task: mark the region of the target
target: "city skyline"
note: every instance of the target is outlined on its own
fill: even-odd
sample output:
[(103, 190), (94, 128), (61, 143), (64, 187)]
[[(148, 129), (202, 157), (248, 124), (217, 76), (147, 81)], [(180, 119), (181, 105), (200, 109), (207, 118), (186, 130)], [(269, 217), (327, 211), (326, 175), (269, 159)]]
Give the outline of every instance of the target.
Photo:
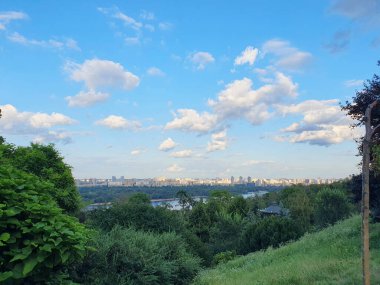
[(55, 144), (73, 170), (74, 177), (109, 177), (113, 176), (138, 177), (197, 178), (242, 176), (271, 177), (332, 177), (345, 178), (360, 171), (355, 138), (361, 136), (362, 130), (349, 128), (353, 121), (342, 112), (339, 104), (351, 99), (363, 86), (363, 82), (380, 71), (376, 65), (380, 48), (380, 3), (374, 0), (284, 1), (192, 1), (179, 4), (175, 1), (158, 2), (150, 1), (46, 1), (32, 2), (4, 0), (0, 5), (0, 106), (4, 117), (0, 119), (0, 133), (8, 142), (23, 146), (32, 142)]

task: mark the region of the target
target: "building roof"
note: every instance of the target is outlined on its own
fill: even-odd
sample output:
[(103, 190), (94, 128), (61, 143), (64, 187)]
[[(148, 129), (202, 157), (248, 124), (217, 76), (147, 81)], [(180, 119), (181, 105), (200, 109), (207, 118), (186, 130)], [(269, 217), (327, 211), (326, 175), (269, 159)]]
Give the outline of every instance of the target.
[(272, 203), (271, 205), (264, 209), (259, 210), (261, 213), (265, 214), (282, 215), (288, 215), (289, 211), (288, 209), (282, 207), (276, 203)]

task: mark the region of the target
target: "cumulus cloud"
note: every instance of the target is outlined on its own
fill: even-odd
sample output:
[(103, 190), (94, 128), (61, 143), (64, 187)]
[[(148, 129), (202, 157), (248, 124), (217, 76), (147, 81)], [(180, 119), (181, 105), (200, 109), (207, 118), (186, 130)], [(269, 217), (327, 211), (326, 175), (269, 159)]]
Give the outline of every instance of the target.
[(121, 116), (111, 115), (103, 119), (99, 120), (94, 123), (97, 125), (102, 126), (113, 129), (126, 130), (136, 130), (141, 128), (142, 126), (140, 122), (138, 121), (128, 120)]
[(215, 114), (211, 114), (207, 112), (199, 113), (193, 109), (180, 109), (174, 114), (175, 118), (172, 121), (167, 123), (165, 127), (166, 130), (175, 129), (187, 131), (200, 132), (207, 132), (211, 130), (216, 127), (217, 123), (217, 117)]
[(113, 87), (127, 90), (131, 90), (139, 85), (140, 79), (135, 75), (128, 71), (119, 63), (107, 60), (93, 59), (91, 60), (87, 60), (80, 64), (73, 62), (67, 62), (64, 67), (64, 68), (72, 80), (79, 82), (84, 82), (84, 83), (88, 90), (86, 91), (80, 91), (77, 95), (65, 97), (70, 107), (85, 107), (90, 106), (96, 103), (106, 101), (110, 96), (110, 94), (97, 91), (98, 88)]
[(351, 140), (355, 137), (360, 136), (361, 132), (360, 130), (352, 130), (350, 126), (352, 122), (341, 109), (338, 104), (338, 100), (310, 100), (288, 106), (277, 106), (279, 114), (284, 115), (292, 114), (297, 115), (302, 114), (303, 118), (300, 122), (296, 122), (287, 127), (282, 130), (283, 135), (278, 136), (276, 139), (282, 141), (288, 141), (294, 143), (306, 143), (327, 146), (340, 143), (347, 140)]
[(72, 133), (64, 131), (49, 131), (46, 133), (37, 135), (33, 140), (34, 143), (44, 144), (45, 143), (62, 142), (60, 143), (67, 144), (72, 143)]
[(224, 120), (230, 118), (244, 118), (252, 124), (257, 125), (262, 123), (270, 118), (271, 114), (269, 109), (271, 105), (282, 101), (286, 98), (295, 98), (297, 95), (297, 91), (298, 85), (293, 82), (290, 77), (288, 77), (282, 73), (277, 72), (273, 82), (262, 86), (257, 89), (252, 88), (253, 84), (251, 79), (245, 78), (241, 80), (236, 80), (226, 86), (224, 90), (219, 93), (217, 100), (209, 100), (209, 104), (213, 109), (219, 120)]
[(12, 105), (8, 104), (0, 106), (3, 115), (0, 121), (0, 130), (3, 134), (16, 135), (31, 135), (35, 136), (33, 141), (42, 143), (47, 142), (56, 142), (60, 141), (64, 143), (68, 143), (71, 142), (71, 133), (64, 131), (49, 130), (52, 128), (59, 126), (66, 126), (74, 124), (78, 122), (69, 117), (59, 113), (52, 113), (50, 114), (38, 112), (36, 113), (19, 111)]
[(68, 103), (69, 107), (86, 107), (91, 106), (97, 103), (102, 102), (106, 100), (111, 96), (107, 93), (97, 92), (94, 90), (90, 90), (88, 91), (80, 91), (77, 95), (73, 96), (68, 96), (65, 98)]
[(207, 65), (214, 62), (215, 60), (215, 59), (211, 53), (200, 51), (202, 52), (196, 52), (189, 55), (189, 60), (195, 65), (198, 70), (202, 70), (205, 69), (206, 65)]
[(180, 165), (174, 164), (173, 164), (167, 168), (167, 171), (172, 172), (180, 172), (184, 170), (184, 168), (179, 166)]
[(175, 129), (203, 133), (214, 131), (219, 128), (232, 119), (244, 119), (254, 125), (259, 125), (270, 118), (275, 114), (272, 110), (273, 105), (278, 104), (289, 99), (295, 98), (297, 94), (298, 85), (289, 77), (280, 72), (276, 72), (273, 79), (268, 83), (254, 90), (252, 80), (248, 78), (244, 78), (240, 80), (236, 80), (226, 85), (224, 89), (220, 92), (215, 100), (209, 100), (208, 105), (212, 108), (212, 112), (206, 112), (200, 113), (193, 109), (179, 109), (174, 114), (175, 118), (166, 124), (165, 129)]
[(257, 48), (253, 48), (252, 46), (248, 46), (241, 54), (241, 55), (235, 58), (234, 65), (241, 65), (246, 64), (253, 65), (258, 55), (259, 51)]
[(171, 138), (169, 138), (165, 140), (160, 144), (161, 145), (157, 148), (161, 151), (168, 151), (173, 149), (177, 146), (177, 142), (176, 144)]
[(5, 12), (0, 12), (0, 30), (6, 30), (6, 26), (11, 22), (17, 20), (21, 20), (26, 19), (29, 17), (25, 13), (17, 11), (3, 11)]
[(271, 40), (267, 41), (263, 44), (262, 48), (263, 56), (267, 54), (272, 54), (277, 58), (274, 62), (275, 66), (279, 68), (285, 69), (291, 71), (297, 71), (301, 70), (305, 67), (311, 62), (312, 58), (312, 54), (308, 52), (302, 51), (294, 47), (287, 41), (276, 39)]
[(56, 126), (63, 126), (75, 124), (76, 122), (75, 120), (69, 117), (59, 113), (53, 113), (49, 114), (45, 113), (22, 112), (18, 111), (13, 105), (8, 104), (6, 105), (0, 106), (3, 116), (0, 121), (0, 128), (5, 132), (13, 134), (24, 133), (34, 133), (36, 129), (45, 129), (50, 128)]
[(207, 149), (208, 152), (218, 151), (219, 150), (225, 150), (227, 147), (228, 142), (227, 137), (227, 132), (228, 131), (224, 130), (223, 131), (215, 133), (211, 135), (211, 140), (208, 144)]
[(147, 70), (147, 74), (151, 76), (154, 76), (161, 77), (165, 76), (165, 73), (163, 71), (156, 67), (151, 67)]
[(121, 88), (126, 90), (130, 90), (138, 86), (140, 81), (138, 77), (130, 72), (124, 69), (124, 67), (119, 63), (108, 60), (93, 59), (89, 60), (85, 60), (82, 64), (71, 62), (67, 62), (64, 69), (68, 72), (71, 79), (78, 82), (84, 82), (85, 84), (90, 90), (94, 90), (99, 87), (114, 87)]
[(171, 153), (170, 156), (176, 158), (187, 158), (191, 157), (193, 153), (192, 150), (188, 149), (184, 150), (183, 150)]

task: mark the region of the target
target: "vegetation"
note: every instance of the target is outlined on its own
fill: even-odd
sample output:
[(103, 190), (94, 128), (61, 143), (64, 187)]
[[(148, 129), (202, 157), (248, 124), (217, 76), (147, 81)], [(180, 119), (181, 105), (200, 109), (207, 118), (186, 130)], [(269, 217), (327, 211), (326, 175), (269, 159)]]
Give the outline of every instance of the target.
[[(318, 284), (322, 285), (335, 284), (361, 284), (362, 277), (361, 272), (360, 229), (360, 216), (355, 216), (319, 232), (307, 234), (298, 241), (281, 247), (277, 249), (270, 248), (266, 250), (256, 252), (221, 265), (211, 270), (202, 271), (195, 281), (195, 285), (218, 285), (271, 284), (275, 285), (302, 284)], [(374, 285), (380, 283), (380, 276), (379, 272), (380, 264), (380, 224), (373, 224), (371, 228), (371, 249), (372, 281)]]
[[(48, 280), (62, 280), (69, 265), (78, 260), (85, 254), (87, 241), (89, 236), (88, 230), (74, 218), (64, 213), (68, 209), (64, 207), (72, 203), (71, 196), (66, 201), (64, 196), (57, 194), (51, 179), (61, 181), (59, 175), (66, 176), (66, 172), (60, 173), (56, 172), (51, 168), (46, 168), (40, 165), (41, 169), (50, 170), (47, 178), (43, 180), (42, 172), (25, 171), (21, 165), (27, 166), (28, 162), (23, 163), (22, 158), (24, 156), (28, 159), (36, 154), (35, 146), (28, 148), (22, 148), (24, 153), (21, 157), (17, 154), (19, 150), (11, 145), (7, 145), (3, 143), (0, 147), (0, 159), (2, 163), (0, 167), (0, 235), (0, 282), (7, 284), (34, 284)], [(42, 145), (38, 147), (41, 152), (46, 151)], [(52, 146), (47, 146), (47, 151), (54, 150)], [(55, 158), (50, 158), (52, 164)]]

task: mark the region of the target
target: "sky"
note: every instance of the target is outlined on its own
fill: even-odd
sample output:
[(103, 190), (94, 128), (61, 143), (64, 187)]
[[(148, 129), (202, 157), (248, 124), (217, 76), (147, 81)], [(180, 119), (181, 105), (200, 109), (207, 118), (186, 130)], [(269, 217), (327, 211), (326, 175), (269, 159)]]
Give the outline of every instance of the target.
[(362, 130), (349, 128), (353, 122), (341, 111), (340, 104), (352, 98), (363, 86), (363, 82), (379, 72), (380, 30), (380, 0), (266, 1), (228, 1), (204, 0), (182, 1), (73, 1), (33, 1), (1, 0), (0, 5), (0, 107), (4, 116), (0, 121), (0, 133), (8, 142), (20, 145), (35, 143), (54, 143), (70, 165), (76, 178), (123, 176), (127, 178), (172, 177), (203, 178), (241, 176), (261, 178), (343, 178), (358, 172), (357, 146), (353, 138), (360, 136)]

